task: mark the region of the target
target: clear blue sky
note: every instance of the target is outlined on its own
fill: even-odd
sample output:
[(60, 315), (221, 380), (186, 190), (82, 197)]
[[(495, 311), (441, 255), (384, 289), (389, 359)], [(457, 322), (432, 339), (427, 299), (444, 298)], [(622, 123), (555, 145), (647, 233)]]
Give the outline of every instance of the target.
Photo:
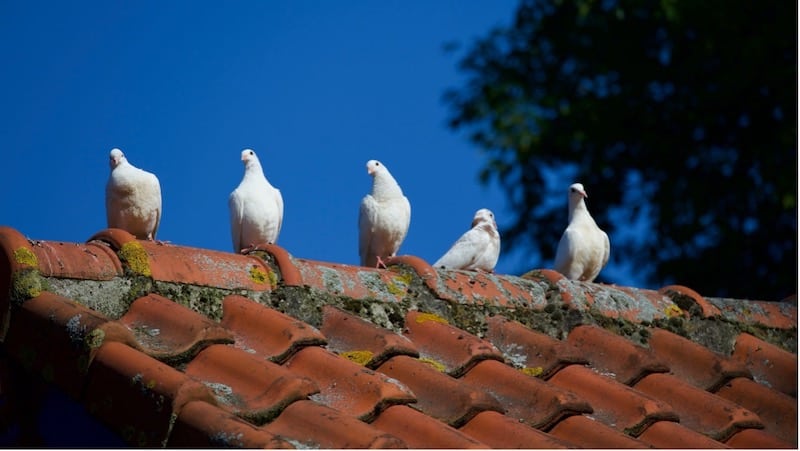
[[(399, 253), (416, 255), (432, 263), (469, 227), (474, 211), (483, 207), (492, 209), (501, 225), (511, 221), (500, 188), (480, 186), (477, 177), (483, 155), (464, 136), (447, 129), (443, 92), (464, 82), (456, 67), (464, 49), (494, 26), (509, 24), (516, 6), (514, 0), (292, 1), (137, 1), (47, 2), (0, 1), (0, 145), (2, 149), (0, 224), (12, 226), (30, 238), (81, 242), (105, 227), (104, 187), (109, 174), (108, 153), (114, 147), (122, 148), (133, 165), (155, 173), (160, 178), (164, 208), (158, 238), (179, 245), (231, 251), (227, 198), (243, 176), (240, 150), (251, 147), (258, 153), (268, 179), (283, 192), (286, 216), (278, 243), (296, 257), (357, 265), (357, 221), (359, 202), (372, 186), (364, 165), (368, 159), (380, 159), (394, 175), (412, 204), (411, 227)], [(496, 272), (513, 274), (553, 264), (503, 252)], [(463, 44), (458, 52), (445, 53), (444, 44), (455, 41)]]

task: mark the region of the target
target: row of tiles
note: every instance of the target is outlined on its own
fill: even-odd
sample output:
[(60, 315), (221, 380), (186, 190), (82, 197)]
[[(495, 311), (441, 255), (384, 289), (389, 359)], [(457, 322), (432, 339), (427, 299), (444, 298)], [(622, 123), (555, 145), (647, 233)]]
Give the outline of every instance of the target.
[(132, 443), (149, 446), (222, 445), (252, 446), (393, 447), (397, 446), (465, 448), (488, 447), (788, 447), (797, 446), (796, 356), (747, 334), (741, 334), (729, 358), (669, 332), (652, 328), (648, 349), (598, 327), (585, 324), (572, 330), (566, 340), (557, 340), (499, 316), (489, 318), (485, 340), (457, 328), (435, 315), (410, 310), (401, 336), (334, 307), (325, 307), (321, 330), (236, 294), (224, 298), (222, 322), (217, 322), (154, 293), (136, 300), (117, 322), (64, 297), (45, 292), (14, 307), (4, 346), (24, 367), (59, 385)]
[(439, 271), (415, 256), (400, 256), (389, 260), (390, 267), (406, 269), (391, 271), (298, 259), (288, 254), (285, 249), (275, 245), (259, 245), (249, 256), (138, 240), (127, 232), (117, 229), (107, 229), (95, 235), (86, 243), (67, 243), (48, 241), (30, 241), (14, 229), (0, 226), (0, 246), (8, 256), (11, 273), (35, 267), (43, 276), (84, 280), (110, 280), (129, 274), (144, 275), (155, 280), (232, 290), (243, 289), (254, 291), (272, 290), (280, 286), (304, 286), (355, 299), (371, 298), (386, 302), (402, 302), (417, 279), (438, 299), (454, 303), (490, 305), (508, 308), (523, 307), (541, 310), (547, 307), (548, 293), (556, 292), (560, 302), (571, 308), (583, 311), (593, 310), (605, 316), (639, 323), (694, 315), (704, 318), (718, 318), (736, 323), (796, 331), (797, 307), (786, 303), (709, 299), (684, 286), (675, 285), (664, 287), (658, 291), (569, 281), (558, 273), (547, 269), (532, 271), (522, 277), (463, 271)]

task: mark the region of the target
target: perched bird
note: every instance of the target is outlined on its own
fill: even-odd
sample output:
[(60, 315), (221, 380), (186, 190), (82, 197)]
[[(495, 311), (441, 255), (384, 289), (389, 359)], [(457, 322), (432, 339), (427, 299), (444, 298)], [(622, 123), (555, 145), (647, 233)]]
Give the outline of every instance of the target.
[(244, 175), (239, 185), (229, 196), (229, 204), (232, 242), (235, 253), (262, 243), (276, 243), (281, 229), (284, 211), (283, 199), (280, 191), (272, 186), (264, 175), (262, 167), (256, 153), (250, 149), (244, 149), (240, 155), (245, 167)]
[(160, 221), (162, 210), (162, 204), (160, 184), (158, 178), (153, 174), (135, 167), (128, 162), (123, 152), (117, 148), (113, 148), (110, 153), (110, 164), (111, 172), (106, 187), (106, 203), (107, 223), (109, 228), (119, 228), (127, 231), (139, 239), (155, 240)]
[(410, 223), (411, 210), (409, 200), (404, 196), (400, 187), (385, 166), (377, 160), (369, 160), (366, 165), (368, 174), (373, 177), (372, 191), (363, 198), (360, 205), (359, 222), (359, 252), (362, 266), (379, 267), (384, 265), (382, 258), (395, 256), (407, 233)]
[(574, 183), (569, 188), (569, 223), (560, 240), (557, 250), (554, 269), (570, 279), (590, 282), (594, 280), (609, 260), (610, 244), (607, 234), (599, 228), (589, 213), (584, 199), (588, 197), (582, 184)]
[(499, 257), (500, 249), (500, 237), (493, 213), (489, 210), (484, 208), (477, 211), (472, 221), (471, 229), (464, 233), (440, 259), (433, 264), (434, 267), (442, 267), (450, 269), (481, 270), (488, 272), (493, 271)]

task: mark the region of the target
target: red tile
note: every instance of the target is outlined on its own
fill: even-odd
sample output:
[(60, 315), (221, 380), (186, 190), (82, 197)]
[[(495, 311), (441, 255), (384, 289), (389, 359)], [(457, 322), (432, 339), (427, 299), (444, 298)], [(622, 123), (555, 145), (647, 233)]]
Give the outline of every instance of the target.
[(575, 447), (573, 445), (544, 432), (535, 429), (495, 411), (485, 411), (480, 413), (458, 430), (493, 448), (510, 449), (563, 449)]
[(111, 342), (101, 346), (89, 369), (88, 382), (84, 401), (89, 412), (107, 424), (126, 441), (134, 446), (147, 447), (163, 447), (166, 442), (173, 419), (186, 403), (195, 400), (216, 403), (206, 387), (189, 379), (185, 374), (121, 343)]
[(277, 363), (282, 363), (301, 348), (308, 346), (324, 345), (326, 341), (324, 336), (315, 328), (303, 322), (247, 298), (237, 295), (231, 295), (224, 298), (222, 303), (223, 313), (221, 325), (232, 331), (236, 339), (236, 346), (248, 351), (252, 351)]
[(416, 357), (420, 355), (413, 343), (406, 338), (333, 306), (327, 305), (323, 307), (323, 316), (321, 332), (329, 339), (328, 349), (356, 361), (371, 369), (375, 369), (391, 357), (398, 355), (405, 355)]
[(668, 421), (658, 421), (647, 428), (638, 438), (643, 442), (656, 448), (679, 449), (704, 449), (729, 448), (729, 447), (704, 435), (687, 428), (679, 423)]
[(777, 346), (766, 342), (746, 333), (741, 333), (737, 338), (732, 358), (746, 365), (757, 381), (793, 397), (797, 397), (797, 388), (798, 376), (797, 371), (798, 363), (797, 356)]
[(299, 351), (286, 362), (285, 366), (293, 372), (315, 381), (321, 391), (311, 399), (364, 421), (369, 421), (382, 410), (393, 404), (411, 403), (416, 400), (413, 394), (404, 386), (381, 373), (377, 373), (319, 347), (308, 347)]
[(311, 260), (295, 259), (295, 265), (300, 273), (303, 285), (320, 290), (334, 296), (343, 296), (355, 299), (363, 299), (368, 298), (390, 303), (399, 303), (407, 296), (411, 286), (411, 277), (395, 271), (315, 261)]
[(500, 403), (506, 411), (506, 415), (516, 420), (523, 421), (534, 428), (545, 429), (566, 416), (578, 413), (591, 413), (591, 408), (585, 401), (574, 394), (534, 377), (525, 374), (509, 366), (494, 360), (486, 360), (479, 363), (460, 379), (466, 383), (492, 394)]
[(590, 369), (579, 365), (571, 365), (558, 372), (550, 379), (551, 383), (565, 390), (569, 390), (586, 400), (594, 410), (593, 417), (611, 427), (632, 436), (636, 436), (651, 424), (660, 420), (678, 421), (678, 417), (669, 405), (640, 392), (609, 377), (596, 373)]
[(547, 379), (563, 367), (572, 364), (583, 364), (588, 362), (572, 344), (554, 338), (526, 327), (520, 323), (499, 315), (487, 318), (487, 326), (486, 339), (493, 343), (503, 354), (506, 359), (518, 367), (531, 370), (543, 379)]
[(279, 277), (283, 284), (290, 286), (298, 286), (303, 284), (301, 275), (299, 270), (295, 265), (295, 259), (282, 247), (275, 244), (262, 243), (254, 247), (248, 254), (255, 256), (260, 258), (272, 267), (277, 269)]
[(114, 252), (107, 246), (101, 243), (69, 243), (49, 241), (39, 241), (32, 248), (38, 259), (40, 272), (46, 276), (76, 279), (97, 280), (109, 280), (124, 274), (121, 263)]
[(491, 396), (485, 392), (479, 391), (417, 359), (403, 355), (394, 357), (379, 367), (378, 371), (403, 383), (413, 392), (417, 399), (414, 407), (421, 411), (454, 427), (459, 427), (478, 413), (487, 410), (503, 411), (502, 406)]
[(232, 334), (207, 317), (157, 294), (149, 294), (133, 302), (128, 311), (119, 321), (131, 330), (143, 352), (162, 361), (173, 362), (189, 360), (206, 346), (216, 343), (234, 343)]
[(359, 420), (332, 408), (318, 404), (312, 401), (305, 400), (292, 403), (286, 408), (277, 419), (262, 427), (266, 431), (282, 438), (297, 448), (331, 448), (335, 449), (350, 448), (404, 448), (408, 446), (400, 439)]
[(212, 345), (201, 352), (186, 366), (186, 374), (206, 385), (214, 394), (220, 407), (256, 424), (262, 424), (278, 415), (283, 408), (293, 402), (307, 397), (320, 391), (315, 383), (308, 379), (297, 375), (279, 365), (234, 347), (222, 345)]
[(797, 446), (779, 439), (762, 430), (756, 429), (744, 429), (734, 434), (730, 439), (725, 442), (729, 447), (741, 449), (797, 449)]
[(680, 417), (681, 424), (700, 433), (719, 441), (724, 441), (738, 430), (744, 428), (763, 428), (763, 424), (756, 414), (720, 397), (695, 387), (672, 375), (660, 374), (650, 374), (636, 384), (634, 388), (653, 397), (670, 404)]
[(727, 382), (715, 393), (719, 396), (746, 408), (759, 416), (765, 426), (765, 431), (783, 440), (797, 445), (797, 427), (798, 423), (797, 400), (789, 396), (746, 378), (737, 378)]
[(769, 328), (780, 329), (790, 331), (796, 329), (798, 322), (797, 309), (797, 305), (779, 302), (756, 301), (737, 299), (712, 299), (711, 300), (720, 310), (723, 317), (728, 321), (745, 325), (756, 325)]
[(406, 316), (406, 335), (418, 348), (421, 356), (433, 359), (444, 366), (448, 374), (458, 378), (478, 362), (488, 359), (503, 361), (502, 354), (489, 342), (450, 325), (442, 318), (432, 314), (415, 311), (409, 311)]
[(423, 448), (434, 449), (438, 448), (451, 449), (465, 449), (488, 448), (488, 446), (461, 432), (443, 423), (433, 419), (407, 406), (392, 406), (384, 411), (372, 422), (372, 426), (391, 434), (401, 439), (411, 448)]
[(574, 446), (585, 448), (634, 449), (649, 448), (645, 443), (620, 432), (600, 422), (585, 415), (575, 415), (563, 419), (549, 430), (549, 434)]
[(729, 380), (738, 377), (751, 377), (746, 367), (740, 363), (715, 353), (709, 349), (699, 344), (663, 329), (651, 328), (649, 343), (650, 347), (657, 356), (667, 363), (674, 374), (689, 383), (704, 390), (714, 392)]
[(591, 366), (600, 372), (614, 377), (618, 382), (628, 385), (632, 385), (646, 375), (656, 372), (666, 372), (670, 370), (662, 361), (646, 348), (639, 346), (624, 338), (595, 325), (582, 325), (574, 328), (569, 334), (567, 341), (578, 349), (591, 362)]
[(669, 285), (660, 289), (659, 292), (671, 297), (675, 303), (681, 305), (683, 309), (691, 309), (691, 305), (696, 305), (704, 318), (714, 317), (718, 317), (721, 313), (719, 309), (695, 291), (687, 287), (680, 285)]
[(193, 401), (186, 404), (179, 414), (171, 431), (166, 448), (267, 448), (272, 449), (277, 448), (290, 449), (294, 448), (287, 442), (260, 428), (256, 427), (217, 407), (202, 401)]
[(104, 334), (98, 331), (99, 327), (108, 322), (107, 318), (69, 299), (44, 291), (40, 296), (27, 300), (13, 310), (8, 332), (3, 345), (4, 349), (21, 364), (26, 371), (40, 376), (47, 382), (55, 384), (75, 398), (80, 398), (84, 387), (87, 370), (96, 349), (104, 340)]

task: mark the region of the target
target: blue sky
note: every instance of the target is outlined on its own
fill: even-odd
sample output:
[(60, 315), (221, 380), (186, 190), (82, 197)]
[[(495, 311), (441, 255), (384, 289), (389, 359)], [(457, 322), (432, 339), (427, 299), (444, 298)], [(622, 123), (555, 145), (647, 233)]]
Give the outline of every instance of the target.
[[(442, 92), (465, 82), (457, 70), (458, 59), (475, 39), (512, 20), (516, 0), (294, 1), (261, 1), (222, 2), (154, 1), (38, 2), (0, 1), (0, 50), (4, 68), (0, 73), (0, 138), (3, 166), (0, 224), (13, 226), (29, 238), (81, 242), (105, 227), (104, 187), (109, 174), (108, 153), (114, 147), (122, 148), (133, 165), (155, 173), (161, 182), (164, 209), (158, 238), (179, 245), (231, 251), (227, 198), (243, 176), (240, 150), (251, 147), (259, 154), (266, 176), (283, 194), (286, 214), (278, 243), (296, 257), (357, 265), (357, 219), (359, 202), (372, 186), (364, 164), (370, 159), (380, 159), (394, 175), (412, 204), (411, 227), (399, 253), (416, 255), (432, 263), (467, 229), (477, 208), (491, 208), (501, 225), (511, 221), (500, 188), (480, 186), (477, 176), (483, 160), (479, 151), (462, 135), (447, 129)], [(553, 263), (503, 251), (496, 272), (514, 274)], [(458, 41), (462, 50), (446, 54), (444, 44)]]

